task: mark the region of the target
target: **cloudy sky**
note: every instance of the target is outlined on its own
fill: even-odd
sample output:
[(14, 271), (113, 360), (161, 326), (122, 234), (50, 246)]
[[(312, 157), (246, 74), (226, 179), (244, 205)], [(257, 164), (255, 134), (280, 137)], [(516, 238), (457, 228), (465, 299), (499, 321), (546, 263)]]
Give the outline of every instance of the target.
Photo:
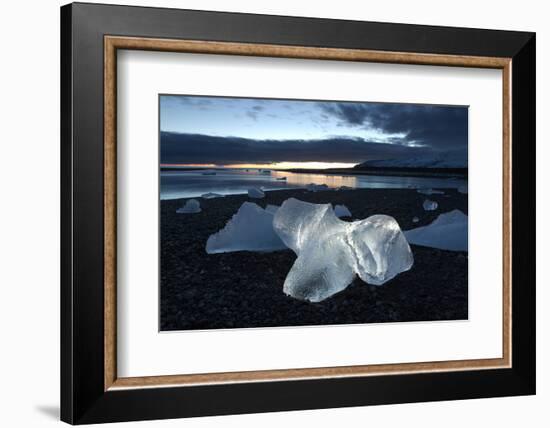
[(466, 107), (403, 104), (288, 100), (160, 95), (161, 164), (256, 165), (295, 166), (315, 162), (317, 166), (350, 166), (367, 160), (434, 157), (445, 159), (467, 159), (468, 112)]

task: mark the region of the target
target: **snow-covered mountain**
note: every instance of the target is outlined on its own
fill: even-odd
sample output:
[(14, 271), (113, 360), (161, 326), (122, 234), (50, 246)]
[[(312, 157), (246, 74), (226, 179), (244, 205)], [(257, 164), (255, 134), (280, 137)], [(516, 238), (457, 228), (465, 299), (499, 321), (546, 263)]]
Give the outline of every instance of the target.
[(380, 160), (371, 160), (359, 164), (354, 168), (383, 167), (419, 168), (467, 168), (467, 160), (455, 158), (456, 159), (445, 158), (441, 156), (421, 156), (423, 157), (404, 158)]

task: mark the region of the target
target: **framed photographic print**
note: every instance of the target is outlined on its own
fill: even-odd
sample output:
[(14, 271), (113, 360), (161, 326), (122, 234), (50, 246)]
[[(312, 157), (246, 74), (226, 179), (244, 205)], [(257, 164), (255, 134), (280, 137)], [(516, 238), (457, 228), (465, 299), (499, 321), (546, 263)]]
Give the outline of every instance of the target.
[(531, 33), (75, 3), (61, 8), (62, 193), (61, 396), (62, 420), (75, 424), (535, 394), (535, 35)]

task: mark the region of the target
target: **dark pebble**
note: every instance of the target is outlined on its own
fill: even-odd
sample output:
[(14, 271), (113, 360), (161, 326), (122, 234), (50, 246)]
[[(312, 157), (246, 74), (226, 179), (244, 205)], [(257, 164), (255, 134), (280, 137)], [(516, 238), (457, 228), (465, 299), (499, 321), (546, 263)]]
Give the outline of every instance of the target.
[[(290, 250), (267, 253), (240, 252), (211, 255), (206, 254), (205, 247), (207, 237), (222, 228), (248, 197), (244, 195), (201, 201), (202, 212), (197, 214), (175, 214), (176, 209), (183, 205), (183, 200), (161, 201), (161, 330), (175, 330), (345, 324), (467, 319), (468, 315), (468, 253), (444, 251), (425, 247), (412, 246), (415, 262), (413, 268), (380, 286), (369, 285), (357, 279), (345, 290), (319, 303), (302, 302), (285, 295), (282, 289), (284, 280), (295, 259), (294, 253)], [(445, 195), (430, 195), (430, 199), (438, 201), (439, 209), (431, 213), (422, 210), (422, 203), (426, 197), (412, 189), (397, 190), (381, 189), (361, 189), (356, 190), (316, 192), (292, 191), (266, 192), (266, 198), (252, 201), (264, 207), (268, 204), (279, 205), (289, 197), (317, 203), (345, 204), (352, 212), (354, 219), (362, 219), (374, 214), (385, 214), (393, 216), (404, 230), (429, 224), (440, 214), (457, 208), (467, 214), (467, 196), (448, 189)], [(421, 220), (415, 224), (411, 222), (415, 215)]]

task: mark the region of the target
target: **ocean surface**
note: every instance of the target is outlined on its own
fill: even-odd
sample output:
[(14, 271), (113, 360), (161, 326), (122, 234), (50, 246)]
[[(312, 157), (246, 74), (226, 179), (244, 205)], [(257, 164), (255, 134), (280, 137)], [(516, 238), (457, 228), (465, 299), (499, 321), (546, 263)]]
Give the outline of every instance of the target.
[(246, 194), (249, 188), (259, 188), (265, 191), (299, 188), (304, 188), (309, 184), (326, 185), (330, 188), (338, 188), (342, 186), (353, 188), (387, 188), (391, 189), (414, 188), (456, 188), (467, 185), (467, 180), (447, 177), (411, 177), (393, 176), (310, 174), (251, 169), (217, 169), (215, 170), (180, 170), (161, 171), (160, 180), (160, 198), (163, 200), (198, 197), (206, 193), (216, 193), (224, 195)]

